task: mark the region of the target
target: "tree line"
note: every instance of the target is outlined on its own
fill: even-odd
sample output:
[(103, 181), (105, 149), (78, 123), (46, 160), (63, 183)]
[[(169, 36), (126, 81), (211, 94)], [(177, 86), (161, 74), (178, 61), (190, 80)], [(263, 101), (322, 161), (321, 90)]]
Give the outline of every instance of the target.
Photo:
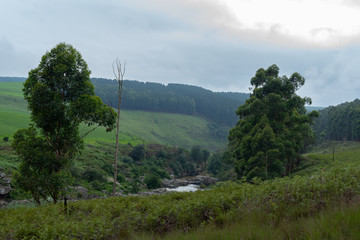
[[(213, 92), (199, 87), (181, 84), (170, 84), (166, 85), (158, 83), (124, 80), (123, 87), (123, 99), (121, 108), (131, 110), (154, 111), (159, 112), (176, 113), (190, 115), (199, 115), (219, 124), (224, 125), (232, 125), (236, 123), (236, 117), (235, 112), (239, 105), (243, 104), (250, 95), (245, 93), (219, 92)], [(100, 78), (93, 78), (92, 82), (95, 87), (95, 93), (107, 104), (115, 108), (117, 107), (117, 82), (112, 80)]]
[(319, 111), (319, 118), (314, 122), (313, 127), (316, 137), (317, 141), (322, 141), (326, 140), (331, 141), (360, 141), (360, 100), (357, 99), (351, 102), (347, 102), (336, 106), (331, 106)]
[[(170, 84), (166, 85), (158, 83), (148, 82), (141, 82), (133, 80), (124, 80), (123, 87), (123, 100), (121, 104), (122, 109), (160, 112), (186, 114), (187, 115), (199, 115), (208, 119), (213, 122), (223, 126), (231, 126), (235, 124), (237, 120), (235, 113), (239, 105), (244, 104), (249, 97), (249, 93), (229, 92), (214, 92), (200, 87), (181, 84)], [(101, 98), (103, 102), (116, 109), (118, 105), (117, 89), (118, 89), (117, 81), (103, 78), (91, 78), (91, 82), (95, 87), (95, 94)], [(19, 77), (0, 77), (0, 82), (24, 82), (27, 78)]]

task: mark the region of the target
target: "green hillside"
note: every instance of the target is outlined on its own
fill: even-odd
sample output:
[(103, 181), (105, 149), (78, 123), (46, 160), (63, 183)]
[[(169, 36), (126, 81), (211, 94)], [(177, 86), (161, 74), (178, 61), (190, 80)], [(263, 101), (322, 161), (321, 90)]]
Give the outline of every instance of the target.
[[(139, 143), (145, 141), (157, 142), (157, 143), (190, 147), (194, 145), (199, 145), (207, 148), (211, 150), (216, 150), (225, 147), (226, 141), (227, 129), (215, 127), (201, 117), (178, 114), (160, 113), (153, 112), (135, 111), (125, 110), (121, 112), (121, 124), (120, 122), (121, 132), (120, 141), (123, 143)], [(17, 129), (27, 127), (30, 122), (29, 115), (25, 101), (22, 96), (22, 83), (18, 82), (0, 82), (0, 137), (11, 136)], [(114, 133), (106, 133), (104, 129), (99, 128), (86, 137), (86, 141), (91, 143), (99, 141), (102, 142), (111, 142), (115, 140)], [(86, 131), (83, 126), (82, 132)], [(221, 137), (219, 138), (219, 132)]]

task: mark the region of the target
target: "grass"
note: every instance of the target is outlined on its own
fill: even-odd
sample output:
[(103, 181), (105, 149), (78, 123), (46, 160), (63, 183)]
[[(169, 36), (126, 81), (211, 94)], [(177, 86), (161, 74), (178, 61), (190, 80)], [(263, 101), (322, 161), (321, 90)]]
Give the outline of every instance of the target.
[(212, 189), (193, 193), (173, 193), (162, 195), (143, 197), (139, 196), (119, 197), (73, 202), (69, 203), (66, 209), (60, 204), (51, 204), (39, 207), (21, 207), (9, 208), (0, 210), (0, 239), (7, 239), (115, 239), (146, 239), (157, 238), (178, 239), (354, 239), (359, 234), (360, 192), (360, 167), (355, 168), (341, 168), (315, 174), (311, 177), (306, 176), (278, 179), (262, 182), (257, 185), (244, 183), (224, 183)]
[[(220, 139), (213, 136), (208, 128), (208, 121), (200, 117), (177, 114), (122, 110), (120, 122), (120, 143), (126, 143), (137, 144), (145, 142), (156, 142), (162, 144), (177, 145), (189, 148), (195, 145), (199, 145), (214, 151), (225, 147), (226, 139)], [(22, 96), (22, 83), (16, 82), (0, 82), (0, 138), (7, 136), (12, 136), (14, 132), (18, 129), (27, 127), (30, 122), (30, 114), (27, 109), (27, 105)], [(85, 138), (85, 141), (89, 143), (104, 142), (115, 142), (115, 137), (114, 132), (110, 133), (106, 133), (104, 128), (99, 127)], [(82, 126), (82, 131), (85, 132), (86, 128)]]
[[(167, 236), (162, 239), (170, 239), (174, 240), (181, 239), (207, 240), (228, 239), (256, 239), (260, 240), (277, 239), (306, 239), (319, 240), (328, 239), (339, 240), (358, 239), (360, 231), (360, 203), (356, 202), (344, 206), (328, 208), (318, 215), (309, 217), (305, 217), (292, 221), (282, 221), (275, 227), (270, 218), (263, 214), (255, 214), (239, 218), (234, 222), (229, 222), (224, 228), (218, 228), (215, 224), (209, 225), (199, 230), (188, 233), (178, 231)], [(139, 236), (138, 239), (149, 239), (149, 236)]]
[(0, 82), (0, 95), (19, 97), (23, 98), (23, 95), (21, 90), (23, 86), (23, 83), (21, 82)]
[[(222, 183), (213, 189), (192, 193), (174, 193), (157, 196), (142, 197), (138, 196), (89, 200), (69, 203), (66, 215), (62, 203), (55, 205), (51, 204), (40, 207), (28, 206), (15, 206), (0, 210), (0, 239), (28, 239), (32, 238), (45, 239), (63, 238), (88, 239), (276, 239), (358, 239), (360, 232), (360, 175), (359, 156), (360, 143), (355, 143), (331, 143), (320, 147), (307, 154), (313, 165), (291, 177), (262, 182), (257, 185), (242, 183)], [(82, 169), (94, 164), (103, 165), (104, 159), (103, 146), (91, 144), (76, 165)], [(332, 161), (332, 144), (336, 146), (335, 156), (339, 156), (338, 160)], [(112, 147), (106, 143), (107, 148)]]
[(360, 142), (325, 142), (316, 146), (309, 152), (304, 155), (305, 160), (304, 165), (302, 169), (294, 173), (293, 175), (309, 175), (314, 173), (320, 170), (325, 171), (331, 169), (335, 167), (356, 166), (360, 165)]

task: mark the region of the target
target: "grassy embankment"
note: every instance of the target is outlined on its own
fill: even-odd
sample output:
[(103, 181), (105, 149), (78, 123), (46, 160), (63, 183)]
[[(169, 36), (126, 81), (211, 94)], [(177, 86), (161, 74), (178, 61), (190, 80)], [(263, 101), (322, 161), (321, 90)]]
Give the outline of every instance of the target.
[(314, 152), (307, 155), (311, 165), (306, 174), (305, 169), (300, 172), (302, 176), (296, 175), (290, 178), (279, 179), (252, 184), (238, 183), (225, 183), (210, 190), (191, 193), (175, 193), (158, 196), (142, 197), (119, 197), (75, 202), (70, 204), (66, 210), (61, 204), (38, 207), (17, 207), (0, 210), (0, 239), (29, 239), (33, 237), (43, 239), (59, 238), (92, 239), (121, 239), (125, 238), (142, 239), (156, 238), (179, 239), (357, 239), (360, 234), (360, 183), (360, 176), (359, 155), (360, 147), (358, 143), (349, 143), (344, 152), (338, 143), (339, 152), (335, 153), (336, 158), (333, 162), (331, 148), (323, 148), (321, 152)]

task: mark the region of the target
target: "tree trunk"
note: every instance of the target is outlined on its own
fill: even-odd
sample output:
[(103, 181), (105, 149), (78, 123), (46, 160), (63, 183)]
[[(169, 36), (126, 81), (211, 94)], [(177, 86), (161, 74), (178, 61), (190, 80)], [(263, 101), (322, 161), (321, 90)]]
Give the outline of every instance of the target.
[[(113, 71), (117, 81), (118, 81), (118, 100), (117, 119), (116, 138), (116, 148), (115, 155), (114, 174), (113, 191), (113, 195), (115, 195), (116, 189), (117, 180), (118, 164), (118, 159), (119, 139), (119, 129), (120, 113), (120, 109), (122, 97), (122, 93), (123, 79), (125, 72), (126, 61), (125, 63), (124, 61), (124, 66), (122, 69), (121, 63), (118, 58), (117, 58), (113, 64), (112, 67), (113, 67)], [(114, 64), (116, 64), (116, 72), (115, 69)]]

